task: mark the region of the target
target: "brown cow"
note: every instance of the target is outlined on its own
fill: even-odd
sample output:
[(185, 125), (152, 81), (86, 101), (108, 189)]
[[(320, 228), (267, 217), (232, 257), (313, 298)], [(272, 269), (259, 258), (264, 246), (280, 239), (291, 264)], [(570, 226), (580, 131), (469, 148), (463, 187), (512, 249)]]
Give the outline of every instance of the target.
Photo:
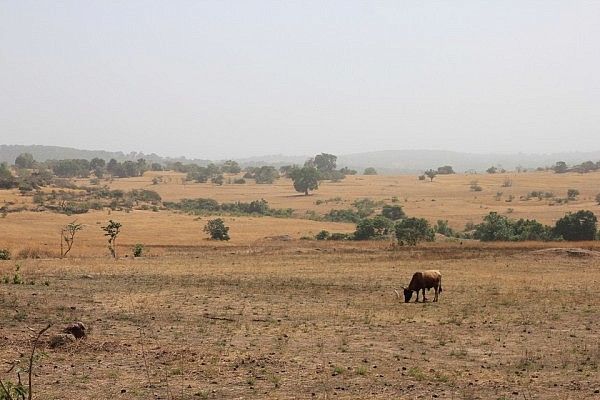
[(428, 271), (415, 272), (407, 288), (403, 287), (405, 303), (409, 302), (412, 297), (413, 291), (417, 293), (416, 302), (419, 302), (419, 291), (422, 290), (423, 296), (423, 302), (427, 301), (424, 290), (434, 288), (435, 292), (434, 302), (438, 302), (438, 296), (442, 289), (441, 281), (442, 277), (441, 273), (437, 270), (426, 270)]

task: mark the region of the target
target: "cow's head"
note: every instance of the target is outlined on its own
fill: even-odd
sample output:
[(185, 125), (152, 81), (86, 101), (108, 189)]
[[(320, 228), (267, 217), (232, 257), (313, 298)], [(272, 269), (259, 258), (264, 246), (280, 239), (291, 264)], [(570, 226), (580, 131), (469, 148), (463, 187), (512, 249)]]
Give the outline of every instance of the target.
[(404, 288), (403, 286), (403, 288), (405, 303), (408, 303), (412, 297), (413, 291), (407, 288)]

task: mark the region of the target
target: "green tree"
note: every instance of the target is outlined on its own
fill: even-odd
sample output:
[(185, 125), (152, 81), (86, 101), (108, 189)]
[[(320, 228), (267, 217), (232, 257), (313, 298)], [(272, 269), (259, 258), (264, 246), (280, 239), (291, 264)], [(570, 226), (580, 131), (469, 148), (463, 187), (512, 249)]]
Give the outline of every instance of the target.
[(555, 166), (551, 169), (553, 169), (555, 173), (564, 173), (568, 172), (568, 168), (567, 164), (563, 161), (560, 161), (555, 164)]
[(377, 216), (373, 218), (365, 218), (360, 221), (357, 225), (356, 230), (353, 237), (357, 240), (361, 240), (376, 239), (382, 238), (389, 234), (394, 228), (393, 222), (387, 218), (382, 216)]
[(0, 189), (11, 189), (18, 186), (17, 179), (13, 175), (6, 163), (0, 163)]
[(289, 175), (293, 182), (294, 189), (308, 196), (309, 192), (318, 189), (318, 181), (319, 175), (316, 167), (306, 166), (302, 168), (296, 168), (291, 171)]
[(492, 166), (485, 171), (489, 174), (496, 174), (498, 172), (498, 168), (494, 166)]
[(279, 179), (279, 174), (277, 170), (272, 166), (262, 166), (254, 171), (254, 178), (257, 184), (272, 184), (278, 177)]
[(332, 154), (322, 153), (317, 155), (311, 160), (306, 163), (309, 165), (313, 165), (320, 172), (330, 172), (336, 169), (337, 156)]
[(597, 229), (597, 218), (592, 211), (585, 210), (581, 210), (575, 213), (568, 213), (562, 218), (557, 221), (554, 229), (554, 233), (557, 237), (561, 237), (565, 240), (570, 241), (578, 241), (595, 240)]
[(377, 175), (377, 172), (375, 168), (373, 167), (368, 167), (363, 171), (363, 175)]
[(34, 168), (35, 164), (35, 161), (33, 157), (30, 153), (21, 153), (15, 160), (15, 164), (18, 168), (29, 169)]
[(395, 232), (398, 242), (402, 245), (406, 244), (411, 245), (415, 245), (421, 241), (433, 241), (435, 236), (433, 230), (426, 219), (420, 218), (413, 218), (400, 219), (395, 225)]
[(507, 217), (500, 215), (496, 212), (491, 212), (486, 216), (485, 216), (482, 223), (475, 226), (474, 238), (483, 241), (510, 241), (513, 235), (513, 230), (511, 222)]
[(437, 176), (438, 172), (432, 169), (430, 169), (426, 171), (425, 170), (424, 175), (425, 175), (431, 180), (429, 181), (433, 181), (433, 179)]
[(106, 226), (102, 226), (101, 229), (105, 232), (104, 235), (108, 237), (108, 248), (113, 258), (117, 259), (117, 252), (116, 241), (121, 229), (122, 225), (121, 223), (111, 220), (110, 219)]
[(231, 239), (230, 238), (228, 233), (229, 229), (221, 218), (216, 218), (218, 219), (209, 220), (205, 226), (204, 225), (203, 231), (209, 234), (210, 238), (213, 240), (223, 240), (227, 241)]
[(444, 166), (442, 166), (437, 168), (437, 173), (441, 175), (454, 174), (456, 174), (455, 173), (452, 166), (448, 165)]

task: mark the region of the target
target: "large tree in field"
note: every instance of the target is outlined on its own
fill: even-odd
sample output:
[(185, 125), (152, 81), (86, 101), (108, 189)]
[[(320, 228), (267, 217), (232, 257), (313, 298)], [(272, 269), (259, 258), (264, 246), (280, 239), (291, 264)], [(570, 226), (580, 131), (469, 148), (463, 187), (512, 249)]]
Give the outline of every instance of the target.
[(330, 172), (336, 169), (337, 156), (330, 154), (324, 153), (315, 156), (312, 162), (319, 172)]
[(319, 174), (316, 168), (311, 166), (306, 166), (302, 168), (296, 168), (291, 171), (288, 175), (292, 179), (295, 190), (304, 194), (308, 195), (310, 190), (311, 191), (318, 189), (318, 184)]
[(19, 168), (21, 168), (30, 169), (34, 167), (35, 163), (35, 161), (33, 157), (30, 153), (22, 153), (17, 157), (15, 161), (15, 165)]

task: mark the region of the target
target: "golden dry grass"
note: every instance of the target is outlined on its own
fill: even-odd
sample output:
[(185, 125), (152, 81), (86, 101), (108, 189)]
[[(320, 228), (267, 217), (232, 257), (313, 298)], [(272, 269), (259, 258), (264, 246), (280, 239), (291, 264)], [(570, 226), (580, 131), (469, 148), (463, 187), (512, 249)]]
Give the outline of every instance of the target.
[[(589, 209), (600, 213), (600, 207), (594, 199), (600, 191), (600, 173), (579, 174), (575, 173), (559, 174), (548, 172), (493, 174), (471, 174), (439, 175), (433, 182), (419, 181), (415, 175), (383, 176), (350, 176), (338, 183), (325, 182), (310, 196), (304, 196), (294, 191), (290, 179), (279, 179), (272, 185), (257, 185), (250, 180), (244, 185), (227, 184), (223, 185), (184, 183), (184, 175), (171, 172), (149, 172), (143, 177), (116, 180), (109, 185), (113, 188), (128, 190), (142, 187), (157, 191), (166, 201), (175, 201), (184, 198), (212, 198), (221, 202), (236, 201), (246, 201), (263, 198), (274, 208), (292, 208), (301, 214), (310, 209), (322, 214), (332, 209), (349, 208), (354, 200), (364, 198), (391, 202), (392, 197), (396, 197), (409, 215), (427, 218), (433, 224), (439, 219), (448, 220), (451, 227), (462, 230), (467, 222), (477, 223), (492, 210), (516, 218), (532, 218), (550, 225), (567, 212), (582, 209)], [(566, 204), (550, 205), (551, 200), (519, 200), (533, 191), (553, 192), (556, 197), (565, 198), (570, 188), (580, 190), (579, 198)], [(475, 179), (484, 191), (474, 193), (470, 189), (470, 183)], [(151, 185), (153, 176), (164, 176), (165, 183)], [(331, 202), (315, 205), (318, 200), (324, 201), (340, 197), (342, 202)], [(512, 187), (501, 187), (507, 177), (512, 181)], [(501, 200), (496, 200), (496, 192), (502, 192)], [(514, 200), (506, 202), (512, 194)]]
[[(352, 247), (329, 245), (317, 249), (311, 244), (285, 243), (230, 251), (205, 249), (197, 255), (112, 261), (107, 258), (23, 261), (21, 272), (26, 281), (35, 280), (35, 285), (0, 285), (0, 311), (3, 318), (0, 339), (0, 360), (17, 360), (27, 349), (27, 328), (54, 322), (53, 334), (66, 322), (82, 320), (92, 328), (89, 338), (63, 349), (47, 349), (37, 368), (35, 382), (39, 398), (51, 399), (244, 398), (420, 398), (551, 399), (592, 398), (600, 387), (599, 301), (600, 267), (598, 259), (531, 255), (527, 252), (490, 251), (478, 254), (458, 246), (440, 253), (423, 249), (392, 251), (368, 244)], [(392, 289), (406, 283), (414, 270), (433, 268), (442, 270), (444, 290), (439, 303), (406, 304), (396, 301)], [(0, 276), (11, 273), (13, 262), (0, 262)]]
[[(23, 359), (28, 349), (28, 327), (38, 328), (51, 321), (53, 335), (66, 323), (81, 319), (92, 329), (89, 338), (63, 349), (44, 348), (35, 373), (36, 397), (50, 399), (334, 398), (372, 398), (533, 399), (593, 398), (600, 389), (599, 305), (600, 257), (573, 258), (563, 254), (535, 255), (532, 250), (546, 247), (571, 246), (600, 250), (600, 243), (435, 243), (393, 250), (388, 242), (321, 242), (297, 240), (323, 229), (350, 233), (354, 225), (261, 217), (223, 217), (231, 228), (231, 242), (208, 242), (202, 228), (207, 219), (173, 212), (135, 211), (131, 212), (96, 211), (72, 217), (45, 212), (10, 213), (1, 219), (0, 248), (8, 247), (13, 253), (36, 252), (44, 258), (0, 262), (0, 362)], [(593, 200), (600, 175), (532, 173), (514, 175), (512, 188), (500, 188), (505, 175), (470, 175), (440, 176), (432, 183), (419, 181), (413, 176), (350, 177), (339, 183), (324, 183), (313, 196), (297, 195), (285, 179), (273, 185), (239, 185), (181, 184), (181, 174), (170, 174), (172, 181), (152, 186), (151, 176), (113, 181), (110, 187), (128, 190), (143, 187), (158, 191), (167, 200), (208, 196), (220, 201), (249, 201), (264, 197), (272, 206), (326, 212), (333, 208), (346, 208), (358, 197), (389, 201), (396, 195), (409, 215), (449, 220), (453, 227), (461, 229), (467, 221), (477, 222), (490, 211), (513, 209), (511, 216), (533, 218), (550, 224), (566, 212), (583, 208), (599, 211)], [(433, 268), (442, 270), (444, 290), (439, 304), (404, 304), (395, 299), (392, 289), (408, 282), (413, 271)], [(57, 259), (60, 227), (76, 219), (84, 226), (68, 259)], [(519, 197), (533, 190), (551, 191), (564, 198), (569, 187), (581, 191), (580, 199), (558, 207), (539, 200), (519, 201)], [(118, 240), (120, 260), (110, 260), (101, 226), (111, 218), (124, 224)], [(15, 192), (0, 191), (0, 201), (31, 201)], [(131, 259), (131, 248), (136, 242), (146, 245), (146, 257)], [(17, 263), (26, 285), (10, 285)], [(511, 203), (493, 200), (497, 190), (516, 197)], [(484, 192), (469, 192), (469, 182), (477, 178)], [(341, 202), (316, 205), (315, 201), (342, 198)], [(12, 378), (2, 370), (1, 379)]]

